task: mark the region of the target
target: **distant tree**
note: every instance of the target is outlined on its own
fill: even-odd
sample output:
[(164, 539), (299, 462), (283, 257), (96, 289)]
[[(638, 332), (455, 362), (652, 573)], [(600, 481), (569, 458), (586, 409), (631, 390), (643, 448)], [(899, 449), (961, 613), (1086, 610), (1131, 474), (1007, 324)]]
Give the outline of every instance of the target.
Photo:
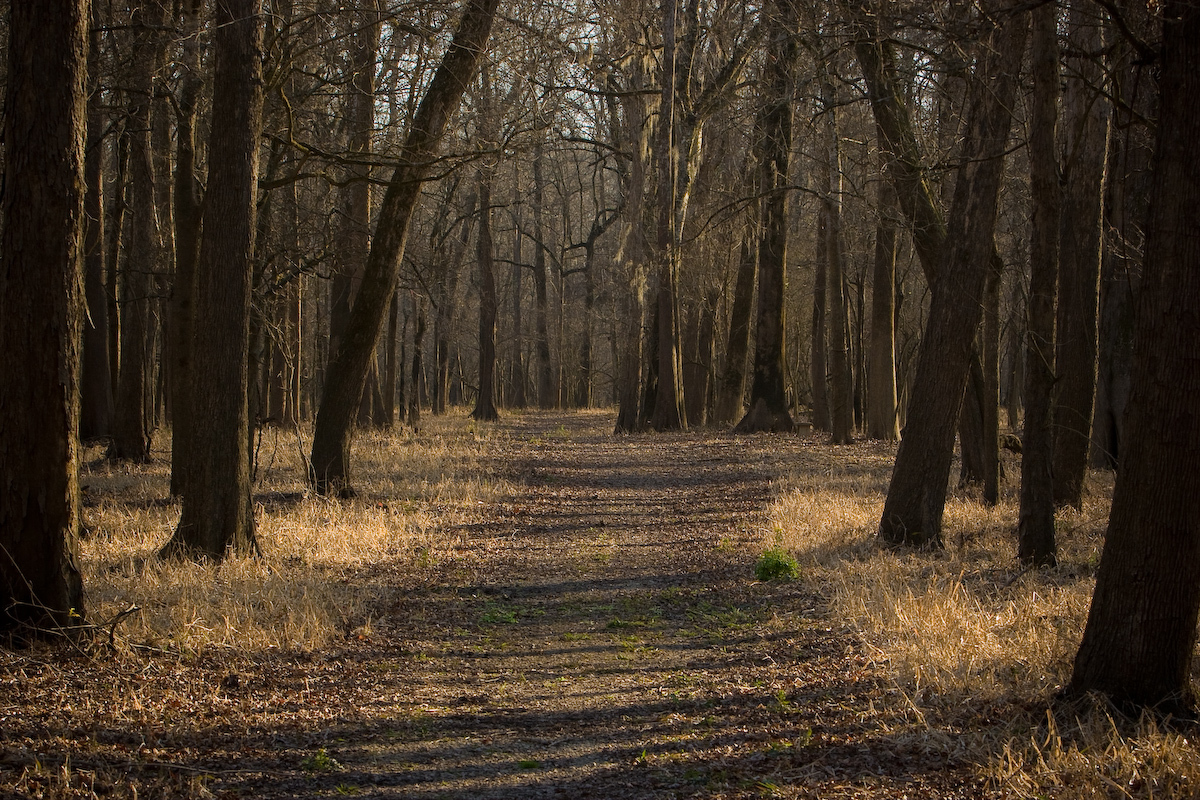
[(190, 407), (195, 431), (204, 433), (190, 441), (180, 520), (171, 539), (162, 547), (162, 555), (222, 560), (229, 551), (250, 552), (257, 549), (251, 504), (248, 395), (252, 267), (263, 98), (261, 74), (263, 29), (260, 0), (217, 0), (214, 36), (215, 54), (213, 116), (208, 147), (210, 166), (199, 255), (196, 306), (197, 318), (206, 321), (194, 331), (193, 364), (196, 392)]
[(78, 422), (80, 410), (81, 329), (83, 312), (84, 145), (87, 122), (86, 89), (89, 18), (87, 0), (41, 0), (10, 5), (4, 128), (5, 165), (0, 242), (0, 443), (0, 631), (68, 626), (83, 613), (82, 583), (73, 547), (80, 525)]
[(1101, 691), (1115, 700), (1172, 711), (1193, 706), (1196, 700), (1188, 682), (1195, 649), (1200, 604), (1200, 538), (1200, 472), (1193, 465), (1200, 448), (1200, 417), (1195, 410), (1200, 392), (1200, 238), (1200, 220), (1194, 212), (1200, 202), (1200, 164), (1194, 153), (1200, 122), (1200, 7), (1189, 0), (1169, 0), (1164, 4), (1158, 135), (1143, 278), (1138, 300), (1132, 388), (1126, 420), (1127, 432), (1095, 591), (1069, 688), (1071, 692)]
[(149, 460), (152, 433), (148, 383), (152, 369), (153, 323), (152, 304), (163, 248), (160, 212), (155, 191), (156, 171), (153, 142), (153, 110), (157, 79), (161, 81), (166, 53), (166, 8), (160, 0), (135, 0), (131, 22), (134, 31), (133, 76), (126, 95), (128, 102), (129, 184), (128, 237), (119, 296), (121, 311), (119, 368), (112, 436), (109, 452), (110, 458), (140, 461)]

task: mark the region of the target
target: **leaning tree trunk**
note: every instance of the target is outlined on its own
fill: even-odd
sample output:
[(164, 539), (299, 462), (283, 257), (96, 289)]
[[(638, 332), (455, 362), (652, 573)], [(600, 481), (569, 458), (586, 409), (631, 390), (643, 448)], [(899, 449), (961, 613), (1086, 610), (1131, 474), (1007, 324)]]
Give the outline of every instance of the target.
[(957, 178), (947, 240), (920, 353), (906, 430), (898, 451), (879, 528), (880, 538), (895, 544), (941, 544), (941, 523), (954, 447), (955, 421), (958, 417), (972, 359), (972, 343), (981, 318), (983, 295), (990, 265), (1001, 178), (1028, 21), (1021, 18), (999, 27), (993, 18), (981, 39), (976, 70), (970, 92), (962, 167)]
[(199, 255), (196, 303), (197, 318), (206, 322), (194, 332), (192, 420), (196, 431), (205, 431), (190, 442), (181, 516), (173, 536), (160, 551), (163, 556), (221, 560), (230, 552), (249, 553), (257, 550), (251, 501), (249, 415), (248, 404), (250, 325), (257, 189), (263, 97), (261, 68), (263, 27), (259, 0), (217, 0), (214, 39), (215, 52), (213, 118), (208, 147), (210, 166)]
[(1057, 278), (1060, 199), (1058, 162), (1055, 148), (1059, 78), (1056, 7), (1052, 4), (1034, 10), (1031, 64), (1034, 86), (1031, 108), (1029, 150), (1032, 211), (1030, 250), (1030, 275), (1026, 353), (1025, 414), (1022, 453), (1018, 556), (1024, 564), (1055, 565), (1056, 549), (1052, 484), (1053, 426), (1051, 399), (1055, 378), (1054, 317)]
[(9, 21), (7, 90), (4, 107), (5, 184), (0, 219), (0, 464), (0, 630), (23, 637), (34, 630), (65, 627), (83, 621), (82, 582), (73, 546), (80, 526), (79, 457), (78, 436), (81, 320), (84, 309), (82, 265), (84, 205), (84, 141), (87, 123), (86, 80), (89, 19), (86, 0), (43, 0), (12, 4)]
[(1164, 35), (1160, 88), (1161, 104), (1144, 276), (1139, 297), (1132, 390), (1127, 417), (1128, 436), (1116, 482), (1109, 524), (1091, 607), (1069, 687), (1075, 693), (1099, 691), (1122, 703), (1129, 702), (1172, 713), (1194, 705), (1189, 675), (1195, 649), (1200, 598), (1200, 524), (1195, 505), (1200, 492), (1200, 471), (1189, 467), (1200, 447), (1200, 415), (1196, 415), (1196, 398), (1200, 393), (1200, 314), (1200, 225), (1194, 211), (1200, 203), (1200, 164), (1194, 152), (1200, 126), (1200, 7), (1185, 0), (1169, 0), (1163, 9)]
[(449, 121), (469, 83), (486, 48), (498, 0), (471, 0), (448, 50), (420, 104), (381, 203), (376, 230), (356, 302), (347, 325), (342, 345), (331, 363), (317, 416), (310, 465), (310, 480), (322, 494), (352, 493), (349, 484), (349, 457), (354, 418), (397, 281), (411, 221), (423, 184), (431, 174), (436, 154)]
[(757, 121), (763, 168), (762, 232), (759, 249), (758, 296), (753, 374), (748, 412), (734, 429), (740, 432), (772, 431), (789, 432), (795, 429), (788, 408), (786, 392), (784, 346), (784, 295), (788, 237), (789, 173), (793, 115), (792, 99), (795, 69), (799, 53), (798, 35), (799, 15), (796, 0), (775, 0), (769, 7), (773, 16), (765, 78), (767, 98)]

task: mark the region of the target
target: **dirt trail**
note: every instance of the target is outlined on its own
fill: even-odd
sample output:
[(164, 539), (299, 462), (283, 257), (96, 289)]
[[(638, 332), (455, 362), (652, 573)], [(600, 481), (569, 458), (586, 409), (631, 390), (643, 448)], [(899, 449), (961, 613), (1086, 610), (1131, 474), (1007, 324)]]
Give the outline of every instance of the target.
[(432, 565), (429, 582), (397, 589), (378, 573), (383, 614), (373, 620), (367, 640), (314, 664), (295, 664), (309, 698), (326, 697), (344, 710), (321, 730), (302, 735), (265, 730), (245, 732), (213, 788), (219, 794), (265, 797), (336, 796), (429, 798), (824, 797), (975, 796), (964, 771), (922, 746), (902, 702), (850, 633), (825, 617), (819, 598), (801, 583), (757, 584), (752, 576), (773, 476), (805, 445), (804, 439), (685, 435), (613, 438), (608, 416), (541, 413), (506, 417), (493, 463), (518, 489), (461, 534), (464, 550), (454, 562)]

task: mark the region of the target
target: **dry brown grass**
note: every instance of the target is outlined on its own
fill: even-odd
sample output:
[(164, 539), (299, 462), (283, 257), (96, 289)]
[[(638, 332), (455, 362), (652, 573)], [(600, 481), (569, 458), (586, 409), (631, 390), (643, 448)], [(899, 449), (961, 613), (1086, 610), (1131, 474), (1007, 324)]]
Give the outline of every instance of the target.
[(899, 687), (933, 734), (938, 728), (966, 737), (981, 771), (994, 784), (1022, 796), (1087, 797), (1195, 797), (1200, 791), (1200, 753), (1194, 728), (1188, 736), (1150, 716), (1128, 721), (1097, 702), (1043, 716), (1068, 679), (1086, 618), (1111, 498), (1112, 475), (1097, 472), (1089, 476), (1089, 495), (1082, 512), (1060, 512), (1058, 526), (1060, 567), (1048, 570), (1022, 570), (1016, 560), (1018, 462), (1006, 464), (1011, 481), (999, 505), (989, 509), (965, 493), (952, 493), (943, 523), (947, 547), (942, 553), (889, 550), (873, 540), (890, 474), (891, 450), (866, 444), (856, 450), (817, 452), (782, 483), (772, 510), (768, 547), (782, 546), (796, 556), (803, 572), (830, 600), (832, 616), (852, 623), (877, 661), (889, 664)]
[[(102, 622), (133, 606), (141, 610), (121, 622), (118, 633), (131, 644), (188, 653), (215, 647), (254, 652), (268, 648), (313, 650), (365, 620), (369, 589), (344, 578), (367, 564), (402, 564), (418, 571), (443, 557), (457, 542), (446, 529), (469, 519), (504, 486), (482, 469), (486, 443), (470, 421), (457, 414), (427, 421), (420, 434), (359, 432), (354, 445), (351, 473), (361, 497), (352, 502), (332, 501), (306, 492), (301, 451), (311, 438), (284, 431), (267, 430), (259, 444), (258, 480), (255, 487), (257, 530), (262, 558), (232, 558), (221, 564), (162, 562), (154, 554), (170, 535), (181, 509), (168, 498), (169, 452), (155, 450), (153, 463), (144, 466), (112, 465), (96, 458), (82, 476), (88, 504), (83, 517), (90, 532), (80, 544), (91, 619)], [(169, 442), (169, 435), (159, 433), (159, 442)]]

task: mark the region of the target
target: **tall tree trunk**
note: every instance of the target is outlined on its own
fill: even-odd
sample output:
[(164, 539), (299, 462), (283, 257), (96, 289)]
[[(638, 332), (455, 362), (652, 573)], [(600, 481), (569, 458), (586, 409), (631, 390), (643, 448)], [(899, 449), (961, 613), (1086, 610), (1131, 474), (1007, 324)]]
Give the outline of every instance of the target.
[(424, 339), (426, 328), (426, 322), (425, 303), (423, 299), (417, 302), (409, 399), (407, 410), (407, 423), (415, 429), (419, 426), (421, 405), (421, 385), (424, 369), (423, 365)]
[(1095, 398), (1097, 367), (1097, 328), (1101, 248), (1103, 187), (1106, 173), (1110, 102), (1100, 94), (1106, 68), (1091, 55), (1103, 49), (1104, 36), (1093, 9), (1073, 5), (1068, 29), (1076, 55), (1068, 56), (1063, 101), (1062, 149), (1064, 165), (1057, 329), (1056, 343), (1058, 376), (1054, 401), (1054, 504), (1081, 508)]
[(983, 388), (982, 392), (983, 454), (983, 487), (982, 498), (985, 505), (993, 506), (998, 502), (1001, 471), (999, 435), (1000, 381), (999, 348), (1000, 340), (1000, 287), (1003, 276), (1003, 265), (993, 258), (989, 262), (991, 266), (985, 286), (984, 307), (984, 317), (982, 329), (983, 347)]
[(433, 161), (450, 118), (473, 77), (488, 40), (498, 0), (470, 0), (454, 38), (420, 104), (381, 204), (377, 225), (362, 282), (341, 347), (331, 363), (316, 422), (310, 466), (312, 483), (322, 493), (349, 493), (349, 455), (354, 413), (365, 384), (386, 312), (394, 292), (411, 220), (423, 184), (433, 170)]
[(100, 29), (103, 23), (100, 3), (93, 3), (91, 10), (90, 52), (88, 66), (88, 132), (85, 169), (87, 190), (85, 204), (84, 278), (85, 284), (86, 314), (83, 325), (80, 429), (79, 434), (84, 441), (109, 435), (113, 412), (113, 399), (108, 341), (109, 333), (108, 306), (105, 283), (106, 269), (104, 195), (106, 142), (105, 137), (106, 118), (101, 100), (101, 46)]
[(1200, 388), (1200, 315), (1200, 227), (1194, 210), (1200, 202), (1200, 164), (1194, 153), (1200, 125), (1200, 8), (1187, 0), (1168, 0), (1163, 8), (1164, 34), (1160, 88), (1161, 106), (1144, 276), (1139, 297), (1132, 390), (1127, 417), (1128, 436), (1116, 482), (1108, 530), (1088, 619), (1068, 690), (1077, 693), (1099, 690), (1121, 703), (1130, 702), (1172, 713), (1195, 704), (1189, 677), (1196, 643), (1200, 596), (1200, 525), (1195, 502), (1200, 493), (1200, 471), (1187, 467), (1200, 449), (1200, 419), (1195, 410)]
[[(1100, 297), (1097, 393), (1092, 427), (1091, 466), (1116, 469), (1124, 440), (1124, 413), (1129, 398), (1135, 297), (1140, 278), (1154, 150), (1154, 133), (1151, 121), (1157, 117), (1156, 62), (1146, 58), (1123, 37), (1117, 37), (1111, 49), (1110, 79), (1114, 98), (1109, 174), (1105, 207), (1107, 242), (1103, 258)], [(1154, 43), (1161, 27), (1157, 10), (1132, 0), (1122, 0), (1121, 11), (1124, 21), (1142, 41)]]
[[(470, 417), (482, 421), (492, 421), (498, 418), (495, 400), (495, 390), (497, 295), (494, 273), (493, 241), (491, 222), (492, 177), (496, 168), (495, 162), (485, 158), (479, 173), (479, 226), (476, 242), (476, 259), (480, 276), (478, 342), (479, 346), (478, 369), (478, 399)], [(498, 146), (492, 102), (489, 70), (486, 66), (481, 69), (481, 87), (478, 103), (480, 119), (480, 143), (484, 148)]]
[(849, 336), (841, 239), (841, 185), (842, 181), (839, 137), (837, 128), (835, 96), (832, 84), (826, 80), (821, 83), (825, 121), (823, 159), (820, 165), (823, 194), (821, 213), (825, 216), (824, 234), (827, 240), (824, 250), (826, 258), (827, 297), (829, 301), (829, 338), (831, 403), (830, 408), (830, 428), (834, 445), (852, 443), (853, 423), (852, 388)]
[(497, 303), (494, 273), (490, 216), (491, 196), (490, 173), (486, 173), (480, 180), (479, 195), (480, 222), (477, 237), (477, 261), (480, 273), (479, 344), (479, 361), (478, 368), (479, 388), (476, 406), (471, 414), (472, 418), (483, 421), (491, 421), (498, 418), (494, 396), (495, 388), (495, 334), (497, 311)]
[(538, 398), (539, 407), (543, 409), (554, 408), (556, 399), (554, 390), (548, 324), (548, 275), (546, 254), (548, 230), (544, 220), (544, 160), (540, 145), (535, 148), (533, 168), (534, 190), (532, 199), (535, 235), (535, 248), (533, 272), (535, 295), (535, 344), (537, 356)]
[(740, 247), (733, 299), (730, 310), (730, 324), (725, 351), (725, 364), (715, 386), (715, 403), (712, 423), (717, 426), (732, 425), (742, 414), (750, 336), (750, 323), (756, 274), (758, 226), (759, 210), (755, 202), (747, 212), (747, 220)]
[(174, 204), (175, 242), (175, 274), (168, 305), (167, 353), (170, 399), (172, 415), (171, 493), (177, 497), (183, 493), (192, 432), (192, 348), (194, 325), (194, 304), (198, 277), (196, 269), (200, 240), (201, 206), (200, 189), (196, 177), (196, 135), (197, 107), (203, 83), (199, 37), (203, 0), (189, 0), (184, 5), (183, 29), (186, 33), (182, 63), (183, 71), (177, 118)]
[[(881, 36), (876, 16), (868, 10), (860, 0), (842, 0), (853, 26), (856, 57), (862, 70), (885, 157), (885, 172), (895, 187), (900, 207), (908, 221), (914, 248), (928, 284), (935, 295), (938, 290), (938, 272), (947, 244), (947, 228), (940, 200), (929, 178), (927, 165), (916, 136), (897, 71), (893, 46)], [(969, 382), (963, 415), (968, 417), (960, 427), (963, 461), (962, 481), (982, 479), (983, 446), (982, 435), (982, 364), (973, 348), (970, 357), (972, 374), (981, 379)], [(993, 249), (992, 258), (999, 258)]]
[(829, 389), (828, 346), (828, 274), (830, 237), (828, 233), (829, 218), (823, 208), (818, 212), (811, 324), (810, 351), (810, 376), (812, 387), (812, 416), (811, 423), (814, 430), (828, 431), (832, 429)]
[(162, 32), (167, 18), (161, 0), (140, 0), (134, 11), (136, 65), (134, 80), (129, 92), (130, 192), (130, 240), (126, 253), (121, 292), (120, 360), (112, 440), (108, 457), (121, 460), (146, 461), (150, 456), (151, 431), (148, 425), (147, 394), (148, 379), (151, 369), (151, 298), (155, 290), (155, 271), (159, 269), (162, 247), (155, 187), (155, 170), (152, 139), (152, 111), (155, 89), (154, 80), (159, 71), (165, 51)]
[(218, 0), (216, 8), (213, 119), (209, 142), (210, 167), (199, 256), (196, 302), (197, 317), (207, 322), (195, 330), (193, 373), (196, 389), (192, 407), (194, 430), (206, 432), (191, 441), (180, 521), (160, 553), (164, 556), (221, 560), (230, 552), (247, 553), (257, 551), (250, 492), (250, 425), (248, 404), (250, 325), (257, 189), (263, 100), (262, 69), (263, 24), (258, 0)]
[(621, 115), (616, 114), (617, 102), (610, 104), (610, 123), (615, 143), (625, 142), (632, 153), (624, 183), (622, 238), (617, 260), (622, 266), (621, 321), (619, 358), (616, 365), (617, 373), (618, 414), (614, 429), (614, 433), (632, 433), (641, 426), (644, 384), (643, 377), (643, 360), (648, 330), (645, 319), (649, 316), (646, 299), (646, 249), (644, 219), (647, 202), (647, 168), (650, 158), (650, 141), (644, 121), (649, 115), (648, 103), (644, 94), (646, 79), (643, 69), (635, 69), (629, 84), (635, 90), (620, 97)]
[(657, 337), (657, 389), (650, 424), (657, 431), (686, 429), (687, 425), (686, 414), (683, 403), (679, 326), (676, 304), (677, 263), (675, 221), (675, 144), (673, 140), (676, 110), (676, 20), (678, 0), (664, 0), (662, 4), (663, 24), (663, 51), (660, 76), (661, 94), (655, 142), (655, 163), (658, 177), (656, 244), (653, 259), (657, 269), (656, 294), (658, 328)]
[(763, 168), (762, 235), (759, 248), (758, 295), (753, 375), (748, 412), (735, 428), (740, 432), (768, 431), (789, 432), (795, 428), (788, 410), (785, 381), (784, 320), (788, 226), (790, 154), (792, 134), (794, 75), (799, 52), (798, 40), (799, 14), (795, 0), (775, 0), (768, 8), (772, 18), (768, 42), (768, 58), (764, 76), (767, 98), (757, 121)]
[(872, 279), (869, 378), (867, 432), (871, 438), (892, 441), (899, 439), (897, 404), (895, 329), (896, 228), (895, 211), (896, 196), (894, 187), (888, 180), (881, 180), (877, 185), (877, 221)]
[(1053, 452), (1053, 421), (1051, 401), (1055, 377), (1055, 310), (1057, 279), (1060, 202), (1059, 166), (1056, 151), (1057, 112), (1059, 89), (1059, 59), (1056, 4), (1049, 4), (1034, 10), (1031, 60), (1034, 88), (1031, 106), (1029, 149), (1032, 210), (1031, 229), (1024, 433), (1023, 437), (1020, 512), (1018, 527), (1018, 555), (1023, 564), (1054, 565), (1056, 561), (1052, 470)]
[(31, 629), (53, 629), (81, 623), (85, 601), (74, 547), (80, 524), (79, 461), (79, 420), (80, 340), (84, 305), (82, 273), (87, 109), (86, 88), (89, 17), (86, 0), (41, 0), (12, 4), (9, 21), (6, 97), (4, 107), (5, 184), (0, 212), (0, 474), (0, 630), (25, 637)]
[[(994, 16), (987, 16), (969, 96), (962, 165), (957, 178), (945, 253), (939, 268), (929, 319), (921, 345), (907, 427), (897, 455), (879, 530), (882, 539), (896, 544), (941, 544), (941, 522), (954, 446), (954, 422), (958, 417), (972, 359), (972, 343), (981, 318), (983, 296), (994, 245), (993, 239), (1001, 177), (1019, 68), (1028, 26), (1025, 18), (1005, 19), (1002, 26)], [(984, 11), (997, 12), (992, 4)]]
[(522, 310), (523, 291), (522, 286), (525, 266), (522, 262), (522, 244), (523, 234), (520, 228), (519, 208), (514, 210), (516, 217), (513, 241), (512, 296), (512, 320), (513, 340), (510, 370), (511, 396), (508, 403), (511, 408), (522, 409), (527, 406), (526, 381), (527, 377), (524, 358), (525, 337)]

